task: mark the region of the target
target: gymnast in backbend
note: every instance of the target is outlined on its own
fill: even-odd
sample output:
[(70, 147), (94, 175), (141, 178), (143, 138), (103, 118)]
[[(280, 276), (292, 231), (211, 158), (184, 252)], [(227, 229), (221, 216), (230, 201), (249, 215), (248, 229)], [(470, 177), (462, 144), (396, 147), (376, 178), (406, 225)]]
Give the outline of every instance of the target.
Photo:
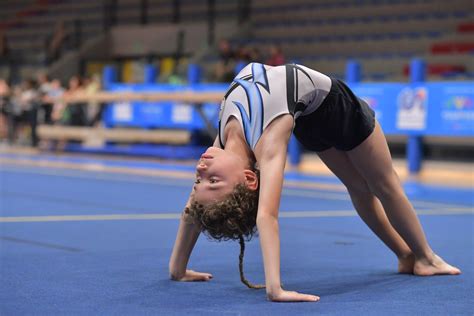
[(407, 198), (392, 164), (391, 156), (383, 133), (372, 111), (365, 102), (357, 97), (343, 82), (301, 65), (294, 64), (272, 67), (257, 63), (250, 63), (236, 76), (222, 102), (219, 120), (219, 132), (214, 144), (201, 157), (196, 168), (196, 181), (183, 213), (169, 265), (171, 279), (178, 281), (208, 281), (213, 275), (187, 269), (187, 262), (201, 231), (218, 240), (239, 240), (241, 245), (240, 266), (242, 280), (248, 287), (257, 287), (248, 282), (243, 275), (242, 262), (245, 239), (249, 240), (258, 228), (264, 264), (266, 294), (271, 301), (318, 301), (318, 296), (283, 290), (280, 278), (280, 251), (278, 213), (289, 139), (292, 132), (307, 149), (317, 152), (322, 160), (347, 188), (353, 204), (361, 218), (380, 239), (394, 252), (398, 259), (398, 272), (426, 276), (441, 274), (461, 274), (460, 270), (450, 265), (434, 253), (429, 244), (414, 210)]

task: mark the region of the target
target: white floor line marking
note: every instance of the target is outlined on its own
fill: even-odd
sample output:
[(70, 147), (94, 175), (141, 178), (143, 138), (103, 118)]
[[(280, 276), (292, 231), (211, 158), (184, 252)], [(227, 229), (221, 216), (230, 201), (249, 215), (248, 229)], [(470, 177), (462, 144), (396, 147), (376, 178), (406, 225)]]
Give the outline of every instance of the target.
[(445, 208), (447, 209), (443, 209), (435, 210), (436, 209), (428, 210), (417, 210), (416, 214), (421, 215), (450, 215), (459, 214), (474, 214), (474, 208)]
[[(128, 220), (173, 220), (181, 218), (181, 213), (151, 213), (149, 214), (120, 214), (98, 215), (65, 215), (43, 216), (26, 216), (0, 217), (0, 223), (37, 222), (54, 222), (77, 221), (105, 221)], [(325, 217), (356, 217), (357, 213), (353, 210), (333, 210), (331, 211), (282, 211), (279, 216), (282, 218), (302, 218)], [(454, 209), (434, 210), (421, 210), (416, 213), (419, 215), (451, 215), (474, 214), (474, 210), (472, 209), (452, 208)]]
[[(311, 198), (319, 198), (323, 199), (332, 200), (351, 201), (350, 197), (346, 192), (346, 194), (331, 192), (304, 191), (293, 189), (288, 189), (284, 188), (283, 195), (292, 196), (297, 196)], [(469, 208), (469, 206), (454, 204), (443, 203), (423, 201), (415, 200), (411, 200), (411, 202), (415, 208), (437, 208), (441, 209), (446, 208)]]
[[(48, 176), (55, 176), (71, 178), (90, 179), (98, 180), (117, 181), (130, 183), (131, 182), (135, 183), (152, 184), (169, 184), (186, 187), (192, 187), (192, 183), (190, 184), (190, 179), (176, 179), (166, 178), (166, 179), (155, 177), (147, 177), (150, 179), (144, 178), (147, 176), (131, 175), (126, 175), (115, 173), (107, 173), (99, 174), (91, 172), (90, 173), (86, 170), (69, 170), (59, 169), (54, 171), (34, 170), (28, 170), (13, 168), (9, 168), (8, 172), (9, 171), (17, 172), (22, 173), (31, 173)], [(84, 172), (88, 172), (85, 175)]]
[(152, 220), (179, 219), (182, 214), (176, 213), (162, 213), (160, 214), (122, 214), (100, 215), (66, 215), (44, 216), (29, 216), (7, 217), (0, 217), (0, 222), (52, 222), (75, 221), (102, 221), (125, 220)]
[[(194, 178), (194, 172), (183, 170), (171, 170), (147, 168), (132, 168), (124, 166), (109, 166), (103, 165), (99, 170), (97, 167), (93, 168), (89, 168), (87, 163), (82, 164), (67, 162), (40, 162), (25, 160), (15, 161), (5, 160), (0, 157), (0, 162), (4, 165), (8, 164), (9, 168), (0, 168), (0, 170), (4, 169), (6, 171), (12, 170), (16, 172), (33, 173), (46, 175), (70, 177), (92, 178), (99, 179), (115, 179), (127, 182), (130, 177), (149, 177), (151, 181), (155, 177), (172, 178), (182, 180), (186, 180)], [(36, 168), (44, 168), (55, 169), (50, 171), (38, 170)], [(32, 169), (24, 170), (18, 166), (25, 166), (25, 165)], [(101, 172), (102, 174), (98, 176), (97, 172)], [(85, 172), (88, 174), (80, 174)], [(138, 181), (144, 180), (143, 178)]]
[(449, 207), (447, 208), (460, 207), (464, 207), (468, 208), (469, 206), (460, 205), (443, 203), (434, 202), (424, 201), (413, 201), (412, 203), (419, 207), (427, 207), (434, 208), (432, 207), (440, 208)]
[(295, 196), (311, 198), (319, 198), (333, 200), (339, 200), (350, 201), (350, 198), (348, 194), (337, 193), (335, 192), (326, 192), (310, 191), (309, 192), (307, 188), (306, 191), (291, 189), (284, 187), (283, 191), (283, 195), (288, 196)]

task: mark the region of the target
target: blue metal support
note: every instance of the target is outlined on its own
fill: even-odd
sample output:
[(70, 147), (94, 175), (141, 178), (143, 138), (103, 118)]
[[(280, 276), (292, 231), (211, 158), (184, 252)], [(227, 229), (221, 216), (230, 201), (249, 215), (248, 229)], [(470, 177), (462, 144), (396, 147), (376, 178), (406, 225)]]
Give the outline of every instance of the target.
[[(421, 169), (422, 165), (423, 152), (422, 151), (422, 137), (419, 135), (413, 134), (408, 136), (406, 151), (408, 166), (409, 173), (413, 175), (419, 173)], [(410, 80), (413, 85), (419, 84), (425, 81), (426, 77), (426, 64), (423, 60), (419, 59), (413, 59), (410, 64)]]
[(158, 75), (159, 71), (158, 72), (158, 67), (152, 64), (147, 64), (144, 69), (144, 83), (148, 84), (152, 84), (156, 82), (156, 79)]
[(102, 84), (104, 89), (107, 90), (112, 83), (117, 82), (118, 78), (118, 75), (116, 67), (111, 65), (109, 65), (104, 67), (103, 72)]
[(200, 82), (202, 77), (202, 70), (200, 66), (196, 64), (189, 64), (188, 69), (188, 83), (191, 84), (195, 84)]
[(351, 83), (356, 83), (360, 82), (362, 78), (362, 74), (361, 67), (360, 63), (354, 60), (349, 60), (346, 65), (346, 82)]
[(239, 62), (235, 65), (234, 70), (235, 74), (238, 74), (241, 70), (247, 66), (247, 62), (241, 61)]
[(294, 135), (291, 135), (290, 140), (288, 146), (288, 152), (290, 164), (293, 166), (297, 166), (301, 161), (301, 145)]

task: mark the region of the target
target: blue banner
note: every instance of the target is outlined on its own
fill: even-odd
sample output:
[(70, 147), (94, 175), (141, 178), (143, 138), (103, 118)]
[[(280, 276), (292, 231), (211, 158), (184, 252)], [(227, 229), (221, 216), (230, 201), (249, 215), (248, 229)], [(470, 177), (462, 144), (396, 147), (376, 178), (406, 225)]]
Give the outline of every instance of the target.
[[(401, 83), (357, 83), (351, 84), (351, 88), (358, 97), (362, 99), (375, 111), (377, 119), (383, 128), (386, 134), (412, 135), (453, 136), (474, 136), (474, 82), (428, 82), (419, 84)], [(107, 126), (128, 126), (146, 128), (202, 129), (206, 126), (194, 106), (182, 103), (170, 102), (116, 102), (107, 108), (104, 116), (104, 120)], [(156, 92), (161, 91), (222, 91), (223, 96), (228, 86), (227, 84), (198, 84), (186, 86), (157, 84), (115, 84), (109, 84), (108, 91)], [(217, 103), (204, 104), (204, 112), (206, 117), (217, 126), (219, 108)]]
[[(193, 105), (168, 101), (164, 102), (149, 102), (136, 101), (132, 102), (116, 102), (108, 106), (104, 114), (104, 119), (105, 125), (109, 127), (120, 126), (124, 126), (142, 128), (157, 128), (180, 129), (196, 130), (205, 128), (205, 124), (202, 118)], [(166, 92), (183, 91), (183, 90), (200, 92), (211, 91), (222, 91), (223, 96), (228, 86), (227, 84), (198, 84), (190, 86), (169, 85), (161, 84), (111, 84), (108, 91), (125, 92)], [(219, 104), (211, 103), (205, 103), (203, 106), (203, 112), (207, 119), (214, 123), (216, 128), (218, 123)]]
[(421, 84), (391, 83), (366, 83), (352, 84), (351, 87), (356, 95), (367, 102), (371, 108), (375, 111), (377, 119), (387, 134), (429, 135), (436, 136), (474, 136), (474, 82), (429, 82)]
[(399, 132), (397, 128), (395, 119), (397, 111), (397, 100), (400, 93), (406, 85), (401, 83), (360, 83), (358, 84), (352, 84), (351, 88), (356, 95), (367, 103), (374, 111), (377, 119), (383, 128), (384, 132), (388, 134), (395, 134)]
[(474, 136), (474, 82), (464, 82), (442, 83), (437, 82), (435, 83), (425, 83), (430, 97), (429, 105), (428, 124), (426, 133), (430, 135), (447, 136)]

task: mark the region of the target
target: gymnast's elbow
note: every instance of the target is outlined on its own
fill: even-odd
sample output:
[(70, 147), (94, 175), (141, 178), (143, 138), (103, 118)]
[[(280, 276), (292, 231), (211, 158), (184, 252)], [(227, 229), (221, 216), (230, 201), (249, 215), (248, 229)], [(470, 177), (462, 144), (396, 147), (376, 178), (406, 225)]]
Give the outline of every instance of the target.
[(264, 212), (259, 210), (256, 220), (257, 227), (259, 227), (267, 225), (278, 221), (278, 215), (277, 213), (269, 212)]
[(182, 273), (177, 269), (173, 267), (170, 266), (169, 269), (169, 276), (170, 280), (177, 281), (178, 281), (183, 277), (183, 273)]
[(177, 261), (175, 256), (172, 255), (169, 262), (168, 268), (169, 276), (171, 280), (179, 280), (184, 276), (186, 269), (185, 267), (184, 270), (181, 264)]

